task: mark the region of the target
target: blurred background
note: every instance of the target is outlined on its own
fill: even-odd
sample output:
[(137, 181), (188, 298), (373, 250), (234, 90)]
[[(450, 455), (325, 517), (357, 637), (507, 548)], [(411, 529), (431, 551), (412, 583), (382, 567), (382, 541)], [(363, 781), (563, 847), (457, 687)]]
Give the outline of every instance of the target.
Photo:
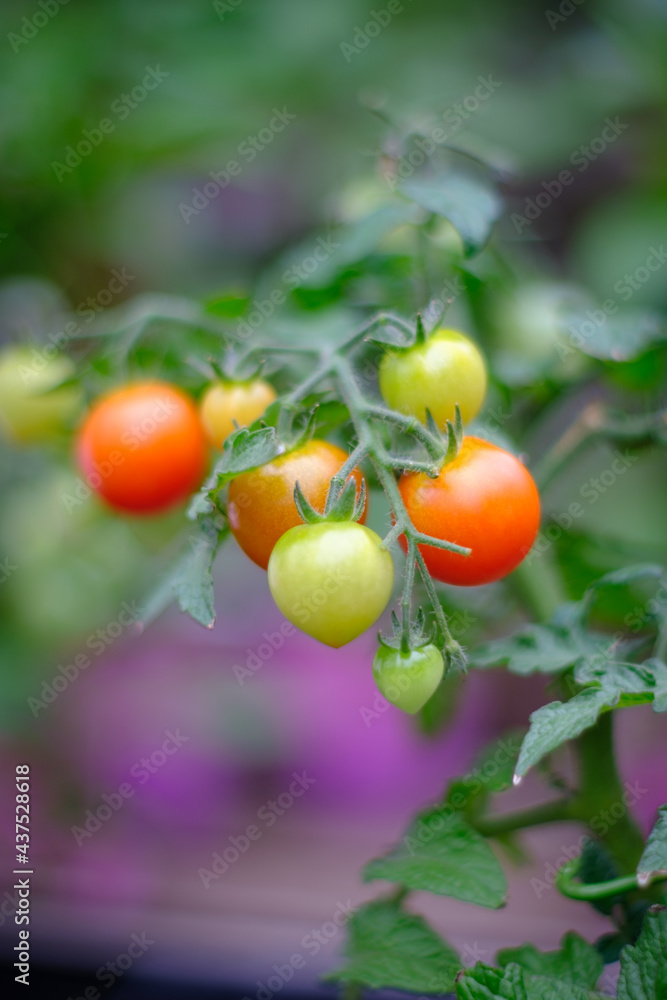
[[(345, 324), (358, 306), (418, 308), (408, 284), (413, 250), (401, 219), (367, 221), (391, 192), (381, 164), (397, 161), (398, 137), (444, 125), (453, 146), (490, 164), (507, 203), (491, 247), (464, 266), (446, 223), (430, 237), (453, 299), (452, 319), (481, 339), (495, 376), (482, 423), (515, 442), (533, 463), (586, 402), (601, 396), (633, 411), (664, 403), (665, 348), (656, 342), (631, 351), (616, 364), (557, 348), (557, 310), (566, 298), (594, 310), (608, 300), (656, 316), (667, 306), (667, 283), (658, 263), (667, 233), (667, 8), (662, 0), (587, 0), (577, 3), (404, 0), (381, 28), (365, 0), (142, 0), (3, 1), (0, 37), (0, 340), (40, 350), (59, 336), (67, 354), (90, 375), (82, 390), (72, 384), (72, 423), (113, 368), (104, 348), (86, 339), (135, 296), (195, 297), (232, 324), (249, 315), (276, 273), (332, 227), (348, 226), (343, 260), (296, 286), (274, 324), (292, 322), (312, 341)], [(543, 684), (489, 671), (450, 685), (439, 718), (415, 720), (378, 706), (370, 670), (374, 635), (334, 652), (299, 634), (283, 641), (264, 575), (229, 541), (216, 563), (217, 626), (210, 633), (172, 610), (141, 633), (136, 623), (148, 593), (180, 547), (182, 511), (149, 521), (115, 515), (91, 497), (71, 503), (77, 475), (68, 440), (20, 446), (5, 440), (0, 455), (0, 746), (4, 802), (11, 799), (16, 763), (32, 766), (33, 946), (51, 997), (83, 996), (89, 986), (121, 996), (232, 996), (332, 992), (316, 982), (335, 962), (346, 912), (376, 891), (359, 883), (358, 869), (399, 835), (411, 810), (437, 798), (450, 777), (472, 769), (479, 747), (518, 727), (544, 698)], [(665, 451), (646, 447), (626, 476), (603, 490), (552, 543), (566, 597), (578, 598), (591, 578), (628, 561), (664, 561), (667, 551)], [(512, 871), (510, 907), (489, 913), (449, 900), (419, 897), (419, 906), (471, 964), (520, 939), (551, 948), (570, 926), (592, 939), (607, 926), (592, 910), (533, 887), (580, 834), (563, 827), (529, 835), (530, 858)], [(443, 596), (460, 642), (468, 646), (520, 624), (531, 605), (550, 605), (550, 580), (523, 579)], [(665, 726), (647, 707), (620, 721), (623, 777), (642, 786), (635, 813), (646, 831), (665, 796)], [(544, 497), (548, 524), (611, 462), (602, 444), (582, 454)], [(11, 815), (6, 814), (0, 931), (8, 956), (14, 943)], [(530, 781), (509, 795), (510, 805), (538, 799), (543, 792)], [(296, 954), (304, 961), (289, 978), (278, 971)], [(388, 517), (378, 502), (369, 522), (380, 530)], [(247, 847), (244, 833), (255, 822), (262, 835)], [(180, 378), (198, 391), (198, 374)]]

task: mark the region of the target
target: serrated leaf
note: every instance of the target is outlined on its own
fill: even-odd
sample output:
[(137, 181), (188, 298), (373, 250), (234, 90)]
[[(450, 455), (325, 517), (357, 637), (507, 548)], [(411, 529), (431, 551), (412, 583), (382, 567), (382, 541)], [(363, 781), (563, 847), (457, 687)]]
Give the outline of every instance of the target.
[(574, 674), (576, 682), (583, 685), (592, 684), (606, 684), (610, 687), (616, 688), (628, 695), (641, 694), (647, 702), (652, 699), (655, 686), (655, 678), (651, 670), (643, 664), (626, 663), (613, 660), (607, 660), (600, 655), (591, 660), (578, 663), (575, 668)]
[(651, 670), (655, 680), (655, 684), (653, 700), (653, 710), (658, 713), (667, 711), (667, 665), (663, 661), (656, 658), (650, 658), (642, 664), (643, 667)]
[(648, 876), (659, 871), (667, 871), (667, 804), (660, 806), (658, 813), (658, 818), (649, 836), (637, 869), (639, 875)]
[(667, 996), (667, 908), (655, 908), (646, 914), (641, 933), (635, 945), (624, 948), (621, 954), (621, 968), (617, 990), (618, 1000), (664, 1000)]
[(562, 339), (589, 356), (607, 361), (624, 362), (638, 357), (657, 344), (667, 340), (667, 327), (659, 314), (643, 310), (626, 310), (606, 317), (589, 335), (584, 335), (582, 331), (590, 326), (590, 317), (585, 313), (568, 314), (563, 321)]
[(485, 747), (475, 761), (472, 767), (461, 780), (465, 784), (471, 784), (479, 785), (485, 792), (494, 793), (500, 792), (512, 786), (512, 778), (523, 740), (526, 734), (526, 728), (512, 730), (503, 734), (501, 738)]
[(249, 471), (271, 461), (284, 451), (284, 446), (279, 442), (275, 427), (267, 426), (252, 430), (242, 428), (234, 433), (226, 440), (222, 458), (217, 470), (219, 487), (242, 472)]
[(189, 556), (179, 567), (175, 577), (174, 585), (180, 608), (205, 627), (211, 628), (215, 620), (215, 612), (212, 573), (212, 566), (221, 541), (228, 531), (227, 526), (221, 528), (213, 519), (204, 519), (198, 525), (199, 530), (190, 537), (191, 552)]
[(167, 574), (144, 604), (141, 625), (145, 627), (157, 618), (174, 600), (178, 600), (180, 608), (205, 627), (212, 627), (215, 618), (212, 577), (211, 572), (214, 559), (220, 545), (230, 530), (218, 514), (211, 517), (206, 517), (198, 520), (188, 540), (188, 548)]
[(501, 215), (503, 208), (502, 200), (493, 187), (485, 181), (460, 173), (451, 172), (430, 179), (414, 178), (405, 181), (398, 190), (427, 210), (444, 217), (452, 224), (461, 237), (465, 256), (471, 256), (480, 251), (489, 239), (493, 225)]
[(400, 883), (413, 890), (423, 890), (494, 908), (503, 905), (507, 889), (505, 876), (498, 860), (485, 839), (467, 823), (459, 813), (449, 806), (425, 810), (414, 819), (400, 844), (385, 856), (373, 860), (365, 866), (362, 875), (365, 881), (380, 879)]
[(551, 624), (543, 625), (531, 624), (522, 628), (511, 636), (484, 644), (469, 654), (472, 665), (483, 668), (504, 665), (513, 673), (524, 675), (536, 672), (547, 674), (559, 672), (573, 665), (579, 660), (597, 652), (600, 638), (564, 627)]
[(524, 740), (515, 773), (518, 777), (522, 776), (543, 757), (554, 750), (563, 743), (580, 735), (584, 730), (593, 726), (602, 710), (606, 707), (609, 696), (608, 692), (598, 688), (587, 688), (565, 703), (557, 701), (541, 707), (530, 716), (530, 728)]
[(258, 420), (251, 428), (241, 428), (230, 435), (225, 441), (222, 455), (217, 460), (210, 474), (197, 494), (193, 496), (187, 511), (188, 518), (193, 520), (204, 515), (210, 515), (214, 510), (211, 495), (242, 472), (250, 471), (271, 461), (285, 451), (285, 445), (279, 440), (275, 426), (259, 426)]
[(457, 983), (456, 994), (458, 1000), (610, 1000), (606, 995), (571, 982), (528, 972), (515, 963), (510, 963), (502, 971), (479, 964), (465, 973)]
[(641, 579), (659, 579), (665, 575), (665, 568), (659, 564), (641, 563), (615, 570), (605, 574), (590, 585), (589, 590), (596, 590), (606, 586), (621, 586), (636, 582)]
[(602, 1000), (604, 995), (572, 983), (527, 972), (518, 965), (513, 963), (506, 966), (502, 971), (480, 964), (465, 972), (464, 976), (457, 982), (456, 995), (458, 1000)]
[[(599, 715), (606, 710), (653, 702), (656, 708), (656, 694), (661, 700), (664, 692), (657, 684), (665, 679), (653, 664), (660, 665), (660, 661), (646, 661), (640, 665), (608, 661), (598, 667), (595, 662), (579, 664), (575, 672), (578, 681), (592, 684), (564, 703), (556, 701), (541, 707), (531, 715), (529, 730), (524, 740), (515, 773), (519, 777), (523, 775), (543, 757), (565, 742), (579, 736), (581, 732), (595, 724)], [(658, 710), (662, 710), (662, 701), (658, 699)]]
[[(414, 207), (394, 201), (380, 206), (362, 218), (338, 227), (326, 235), (305, 240), (281, 257), (279, 272), (284, 273), (292, 268), (299, 280), (298, 285), (305, 288), (324, 288), (333, 282), (345, 269), (372, 254), (384, 238), (400, 225), (417, 221)], [(316, 250), (317, 265), (308, 274), (303, 263), (313, 256)]]
[(324, 977), (330, 981), (359, 984), (371, 989), (387, 988), (422, 994), (441, 994), (453, 988), (455, 978), (462, 964), (457, 954), (421, 917), (407, 913), (391, 901), (382, 900), (366, 904), (355, 913), (348, 924), (348, 938), (345, 949), (346, 965)]
[(562, 939), (560, 950), (549, 952), (542, 952), (529, 943), (516, 948), (504, 949), (497, 954), (497, 963), (502, 968), (513, 962), (528, 972), (589, 988), (594, 988), (603, 970), (602, 959), (594, 947), (574, 932), (567, 932)]

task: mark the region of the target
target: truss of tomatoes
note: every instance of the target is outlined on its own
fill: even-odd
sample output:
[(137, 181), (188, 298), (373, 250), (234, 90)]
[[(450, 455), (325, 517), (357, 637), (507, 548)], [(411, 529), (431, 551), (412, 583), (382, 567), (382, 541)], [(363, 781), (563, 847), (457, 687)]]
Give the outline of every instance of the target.
[[(368, 629), (382, 614), (393, 594), (394, 564), (379, 535), (365, 526), (366, 490), (361, 471), (355, 467), (338, 497), (327, 501), (330, 484), (348, 458), (344, 450), (322, 439), (304, 441), (260, 467), (240, 474), (229, 484), (228, 523), (242, 551), (267, 572), (271, 592), (282, 613), (297, 627), (327, 645), (339, 648)], [(176, 386), (152, 380), (122, 387), (96, 401), (84, 420), (78, 435), (77, 455), (88, 482), (110, 506), (130, 514), (154, 514), (179, 503), (200, 486), (206, 469), (208, 446), (221, 447), (229, 433), (258, 419), (276, 397), (272, 386), (261, 378), (239, 382), (220, 379), (207, 388), (198, 406)], [(539, 494), (530, 473), (514, 455), (478, 437), (466, 436), (454, 456), (433, 479), (423, 473), (405, 472), (397, 482), (405, 509), (416, 531), (470, 549), (469, 556), (428, 545), (419, 545), (426, 567), (435, 580), (459, 586), (476, 586), (499, 580), (515, 569), (530, 550), (538, 530), (540, 513)], [(428, 412), (443, 431), (459, 406), (468, 420), (475, 416), (483, 402), (486, 385), (485, 362), (475, 345), (460, 332), (442, 329), (408, 348), (387, 351), (380, 364), (379, 387), (386, 405), (425, 422)], [(375, 681), (391, 702), (409, 712), (418, 711), (437, 687), (443, 675), (443, 657), (424, 632), (408, 640), (397, 634), (394, 640), (383, 638), (373, 666)]]

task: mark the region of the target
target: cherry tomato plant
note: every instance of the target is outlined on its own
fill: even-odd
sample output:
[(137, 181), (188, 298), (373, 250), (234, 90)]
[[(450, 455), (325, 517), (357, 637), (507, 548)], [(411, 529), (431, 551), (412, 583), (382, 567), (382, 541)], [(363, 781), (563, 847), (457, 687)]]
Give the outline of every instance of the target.
[[(393, 889), (359, 908), (349, 922), (344, 964), (330, 976), (355, 997), (365, 989), (390, 988), (428, 995), (455, 991), (460, 1000), (593, 997), (605, 964), (621, 959), (619, 995), (634, 1000), (663, 996), (667, 977), (667, 804), (645, 839), (625, 802), (614, 750), (614, 718), (619, 710), (642, 704), (667, 711), (667, 570), (656, 562), (619, 557), (619, 564), (572, 584), (564, 571), (557, 536), (540, 532), (541, 498), (593, 441), (634, 450), (667, 445), (666, 412), (638, 394), (631, 413), (607, 404), (610, 383), (641, 378), (632, 364), (667, 339), (652, 323), (627, 315), (576, 343), (565, 334), (528, 358), (494, 348), (492, 308), (500, 287), (520, 283), (521, 265), (491, 232), (503, 208), (491, 171), (454, 153), (444, 168), (407, 180), (367, 217), (338, 231), (341, 252), (294, 292), (284, 315), (266, 319), (276, 268), (260, 281), (253, 301), (225, 295), (205, 305), (174, 298), (145, 299), (105, 317), (103, 334), (119, 345), (111, 366), (107, 347), (88, 358), (87, 385), (95, 398), (77, 433), (79, 467), (103, 500), (119, 511), (147, 516), (190, 499), (183, 516), (187, 541), (183, 556), (147, 604), (145, 625), (173, 601), (208, 629), (216, 622), (211, 568), (221, 544), (236, 544), (267, 573), (270, 590), (283, 615), (316, 640), (338, 649), (372, 627), (380, 628), (377, 651), (368, 668), (392, 710), (413, 714), (427, 732), (446, 725), (450, 685), (469, 668), (544, 675), (551, 699), (533, 713), (511, 754), (482, 781), (452, 780), (439, 798), (408, 821), (402, 842), (364, 867), (363, 880), (393, 883)], [(465, 967), (460, 955), (411, 907), (410, 893), (424, 891), (498, 909), (509, 891), (499, 853), (510, 863), (523, 857), (521, 830), (565, 821), (581, 826), (585, 846), (554, 876), (557, 890), (609, 917), (609, 931), (594, 943), (568, 932), (557, 951), (543, 954), (529, 944), (499, 952), (494, 963)], [(544, 780), (541, 802), (528, 808), (498, 810), (495, 802), (534, 769)], [(459, 641), (452, 617), (471, 600), (469, 588), (491, 585), (502, 589), (474, 593), (476, 615), (487, 618), (486, 642), (473, 629)], [(587, 399), (563, 425), (559, 394), (583, 387)], [(455, 304), (437, 293), (454, 274), (466, 300)], [(636, 601), (642, 601), (638, 628), (616, 628)], [(377, 505), (386, 516), (382, 534), (363, 523)], [(575, 765), (563, 777), (558, 752), (567, 742)], [(638, 987), (641, 977), (660, 986), (653, 994)], [(547, 432), (557, 411), (562, 433)], [(494, 758), (493, 746), (480, 757), (480, 768)], [(545, 307), (554, 326), (553, 294)], [(392, 249), (377, 249), (391, 235)]]

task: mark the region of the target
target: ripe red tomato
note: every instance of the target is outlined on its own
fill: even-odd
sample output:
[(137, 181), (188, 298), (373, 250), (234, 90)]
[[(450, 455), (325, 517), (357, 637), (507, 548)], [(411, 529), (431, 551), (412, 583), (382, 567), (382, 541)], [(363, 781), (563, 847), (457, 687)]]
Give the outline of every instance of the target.
[(113, 507), (132, 513), (149, 514), (161, 511), (185, 498), (200, 485), (206, 466), (206, 443), (194, 402), (177, 387), (160, 381), (147, 381), (119, 388), (98, 400), (89, 411), (79, 432), (77, 447), (78, 461), (88, 484)]
[[(280, 456), (256, 470), (242, 474), (232, 481), (229, 492), (228, 516), (231, 530), (243, 551), (258, 565), (266, 569), (273, 549), (278, 540), (286, 531), (302, 523), (293, 498), (294, 488), (297, 480), (307, 500), (317, 511), (323, 511), (330, 480), (341, 468), (348, 456), (341, 448), (319, 439), (313, 439), (305, 444)], [(352, 474), (360, 487), (363, 479), (360, 470), (355, 469)]]
[[(530, 550), (538, 531), (540, 515), (539, 493), (530, 473), (517, 458), (506, 451), (478, 438), (466, 437), (456, 458), (444, 467), (435, 480), (422, 473), (405, 473), (399, 483), (400, 492), (413, 525), (421, 532), (468, 547), (473, 551), (466, 556), (429, 546), (419, 546), (432, 577), (444, 582), (464, 586), (480, 585), (500, 579), (516, 568)], [(405, 539), (401, 537), (401, 545), (406, 548)]]

